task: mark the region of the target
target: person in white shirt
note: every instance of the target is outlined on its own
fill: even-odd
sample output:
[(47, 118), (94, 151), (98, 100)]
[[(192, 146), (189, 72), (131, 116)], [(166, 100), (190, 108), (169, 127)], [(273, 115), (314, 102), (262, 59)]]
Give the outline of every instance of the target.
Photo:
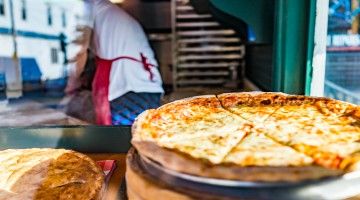
[[(131, 125), (138, 114), (147, 109), (158, 107), (160, 104), (160, 99), (163, 93), (161, 77), (157, 67), (157, 62), (143, 30), (139, 23), (119, 7), (106, 0), (85, 0), (86, 3), (90, 5), (91, 16), (93, 23), (89, 23), (92, 31), (91, 38), (88, 44), (90, 48), (96, 56), (96, 70), (92, 86), (92, 94), (96, 117), (96, 123), (100, 125)], [(81, 54), (76, 57), (82, 58)], [(81, 52), (86, 54), (86, 50)], [(87, 45), (85, 41), (84, 45)]]

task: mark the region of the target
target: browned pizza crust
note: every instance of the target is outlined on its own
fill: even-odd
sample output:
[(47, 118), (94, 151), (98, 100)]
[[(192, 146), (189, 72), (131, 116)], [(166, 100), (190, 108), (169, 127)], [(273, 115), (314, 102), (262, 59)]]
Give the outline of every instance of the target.
[(229, 106), (242, 104), (250, 106), (265, 105), (272, 105), (276, 104), (285, 105), (299, 105), (309, 103), (314, 103), (319, 101), (323, 101), (325, 106), (326, 105), (330, 107), (332, 106), (347, 105), (351, 105), (356, 106), (356, 105), (349, 103), (329, 98), (325, 97), (306, 96), (300, 95), (292, 95), (279, 92), (237, 92), (233, 93), (224, 93), (216, 96), (220, 98), (224, 99)]
[(285, 101), (288, 95), (283, 93), (276, 93), (256, 92), (241, 92), (237, 93), (226, 93), (218, 95), (217, 96), (217, 97), (225, 108), (229, 107), (240, 106), (263, 106), (279, 104), (283, 104)]
[(338, 107), (338, 113), (340, 110), (339, 106), (343, 108), (344, 107), (353, 106), (357, 107), (352, 104), (324, 97), (318, 97), (298, 95), (291, 95), (279, 92), (239, 92), (237, 93), (226, 93), (218, 95), (217, 94), (217, 98), (222, 102), (223, 107), (230, 107), (242, 105), (247, 106), (259, 106), (282, 105), (295, 105), (312, 104), (319, 103), (319, 107), (320, 106), (326, 107), (332, 111), (336, 111), (336, 107)]
[(151, 142), (137, 142), (133, 142), (134, 147), (139, 151), (140, 155), (145, 156), (161, 164), (167, 168), (180, 172), (200, 176), (215, 178), (249, 181), (296, 181), (316, 179), (324, 177), (340, 175), (343, 172), (335, 170), (331, 170), (316, 166), (300, 167), (241, 167), (233, 165), (213, 165), (205, 161), (195, 159), (180, 152), (177, 152), (173, 150), (162, 148)]
[(149, 114), (149, 113), (154, 111), (154, 109), (148, 109), (150, 110), (146, 110), (139, 115), (138, 115), (133, 124), (131, 128), (132, 137), (132, 141), (135, 140), (141, 140), (141, 129), (140, 124), (142, 124), (146, 122), (147, 117)]
[(17, 199), (21, 200), (32, 199), (57, 199), (92, 200), (101, 199), (104, 188), (104, 176), (102, 171), (96, 163), (88, 157), (82, 154), (70, 150), (58, 149), (11, 149), (0, 151), (0, 200), (10, 199), (13, 200)]
[(230, 107), (241, 106), (267, 106), (278, 105), (282, 106), (287, 105), (298, 105), (311, 104), (317, 107), (321, 113), (328, 114), (330, 113), (337, 114), (340, 116), (344, 115), (349, 116), (356, 118), (360, 121), (360, 106), (338, 100), (333, 99), (325, 97), (320, 97), (297, 95), (291, 95), (283, 93), (277, 92), (240, 92), (238, 93), (226, 93), (218, 95), (217, 96), (222, 105), (225, 109)]
[(166, 104), (158, 108), (156, 108), (160, 110), (166, 108), (176, 106), (174, 107), (185, 105), (208, 106), (206, 107), (221, 107), (221, 105), (219, 101), (217, 99), (216, 95), (200, 95), (202, 96), (198, 96), (190, 97), (174, 101)]

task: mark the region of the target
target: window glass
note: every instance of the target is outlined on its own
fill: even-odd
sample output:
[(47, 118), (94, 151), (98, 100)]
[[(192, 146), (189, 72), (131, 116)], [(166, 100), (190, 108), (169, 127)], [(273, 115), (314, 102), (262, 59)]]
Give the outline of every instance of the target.
[(0, 15), (5, 15), (5, 4), (4, 0), (0, 0)]
[(325, 85), (324, 94), (326, 96), (358, 104), (360, 104), (360, 52), (359, 15), (360, 13), (359, 0), (329, 0), (329, 7), (328, 28), (327, 45), (326, 66), (325, 75)]
[(48, 4), (47, 11), (47, 22), (49, 26), (51, 26), (53, 22), (52, 13), (52, 7), (49, 5)]
[[(5, 126), (27, 126), (50, 125), (82, 125), (91, 124), (93, 123), (80, 115), (74, 116), (79, 112), (75, 110), (85, 104), (83, 100), (79, 101), (78, 100), (70, 101), (71, 95), (65, 92), (68, 82), (68, 77), (76, 65), (77, 60), (75, 55), (80, 52), (82, 45), (72, 41), (83, 39), (82, 33), (77, 30), (77, 26), (83, 26), (87, 24), (85, 15), (87, 8), (82, 0), (40, 0), (36, 1), (32, 0), (13, 0), (12, 8), (10, 5), (10, 0), (0, 0), (0, 127)], [(1, 17), (5, 12), (10, 14), (5, 17)], [(10, 13), (13, 13), (14, 17), (11, 21)], [(69, 102), (72, 102), (71, 111), (69, 108)], [(88, 98), (91, 102), (91, 94)], [(83, 111), (83, 115), (87, 115)]]
[[(123, 62), (117, 61), (117, 68), (107, 67), (118, 71), (112, 70), (108, 78), (102, 79), (109, 82), (105, 91), (109, 93), (101, 96), (105, 104), (110, 103), (111, 114), (106, 113), (107, 123), (111, 120), (112, 125), (130, 125), (138, 115), (145, 110), (180, 98), (222, 91), (227, 92), (236, 88), (241, 88), (245, 61), (245, 47), (238, 31), (244, 26), (233, 28), (229, 24), (216, 21), (210, 10), (203, 14), (197, 13), (197, 8), (190, 3), (194, 1), (176, 1), (182, 14), (172, 13), (171, 0), (0, 0), (0, 13), (5, 16), (0, 16), (0, 126), (20, 126), (54, 124), (67, 125), (100, 124), (95, 121), (95, 109), (92, 86), (94, 82), (99, 58), (110, 61), (116, 58), (127, 59)], [(252, 54), (267, 55), (262, 59), (254, 60), (255, 64), (267, 63), (272, 54), (271, 45), (266, 44), (254, 47)], [(174, 95), (170, 94), (177, 86), (195, 89)], [(247, 35), (245, 30), (239, 31), (253, 41), (255, 37), (254, 31), (249, 27)], [(259, 70), (252, 73), (263, 81), (269, 80)], [(175, 56), (181, 57), (181, 67), (174, 64)], [(171, 39), (178, 34), (185, 34), (176, 41)], [(180, 45), (178, 49), (173, 49), (175, 41)], [(171, 20), (178, 14), (179, 20)], [(176, 32), (172, 33), (173, 27), (177, 27)], [(147, 93), (138, 95), (132, 93)], [(208, 92), (208, 88), (215, 89)], [(10, 112), (12, 117), (7, 117)], [(251, 84), (251, 88), (257, 88)], [(198, 85), (201, 89), (197, 90)], [(202, 90), (203, 85), (206, 89)]]
[(22, 20), (26, 20), (27, 18), (27, 11), (26, 4), (26, 0), (21, 0), (21, 16)]
[(58, 50), (55, 48), (51, 48), (51, 61), (53, 64), (58, 63)]
[(62, 27), (64, 27), (64, 29), (67, 25), (67, 20), (65, 10), (62, 10), (61, 16), (62, 20)]

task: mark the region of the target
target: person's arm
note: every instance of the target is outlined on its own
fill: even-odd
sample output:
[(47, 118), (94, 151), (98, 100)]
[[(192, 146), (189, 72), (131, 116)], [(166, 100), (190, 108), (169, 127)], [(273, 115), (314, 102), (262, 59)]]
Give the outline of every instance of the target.
[(69, 51), (73, 52), (70, 58), (69, 58), (68, 81), (67, 85), (65, 89), (65, 93), (70, 94), (77, 90), (81, 86), (80, 77), (81, 73), (85, 70), (84, 69), (87, 59), (87, 51), (89, 48), (91, 37), (92, 30), (90, 27), (86, 26), (78, 26), (76, 29), (77, 37), (73, 40), (69, 46)]
[(81, 85), (80, 76), (84, 70), (87, 58), (87, 51), (90, 45), (92, 32), (92, 28), (94, 27), (94, 20), (95, 18), (93, 14), (94, 1), (85, 0), (81, 5), (82, 6), (76, 20), (77, 26), (73, 28), (75, 29), (69, 36), (70, 41), (68, 46), (67, 44), (67, 49), (69, 61), (68, 68), (68, 83), (65, 91), (67, 94), (76, 91)]

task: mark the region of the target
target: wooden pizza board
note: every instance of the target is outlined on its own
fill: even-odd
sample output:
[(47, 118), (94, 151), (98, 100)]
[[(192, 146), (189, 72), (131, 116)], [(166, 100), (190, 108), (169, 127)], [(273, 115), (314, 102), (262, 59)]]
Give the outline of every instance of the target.
[(134, 158), (135, 151), (130, 150), (127, 157), (126, 164), (127, 165), (125, 174), (126, 180), (127, 192), (129, 200), (149, 200), (162, 198), (161, 199), (184, 200), (189, 200), (193, 199), (183, 194), (179, 193), (171, 190), (171, 189), (161, 185), (152, 180), (143, 172), (137, 167), (136, 162)]

